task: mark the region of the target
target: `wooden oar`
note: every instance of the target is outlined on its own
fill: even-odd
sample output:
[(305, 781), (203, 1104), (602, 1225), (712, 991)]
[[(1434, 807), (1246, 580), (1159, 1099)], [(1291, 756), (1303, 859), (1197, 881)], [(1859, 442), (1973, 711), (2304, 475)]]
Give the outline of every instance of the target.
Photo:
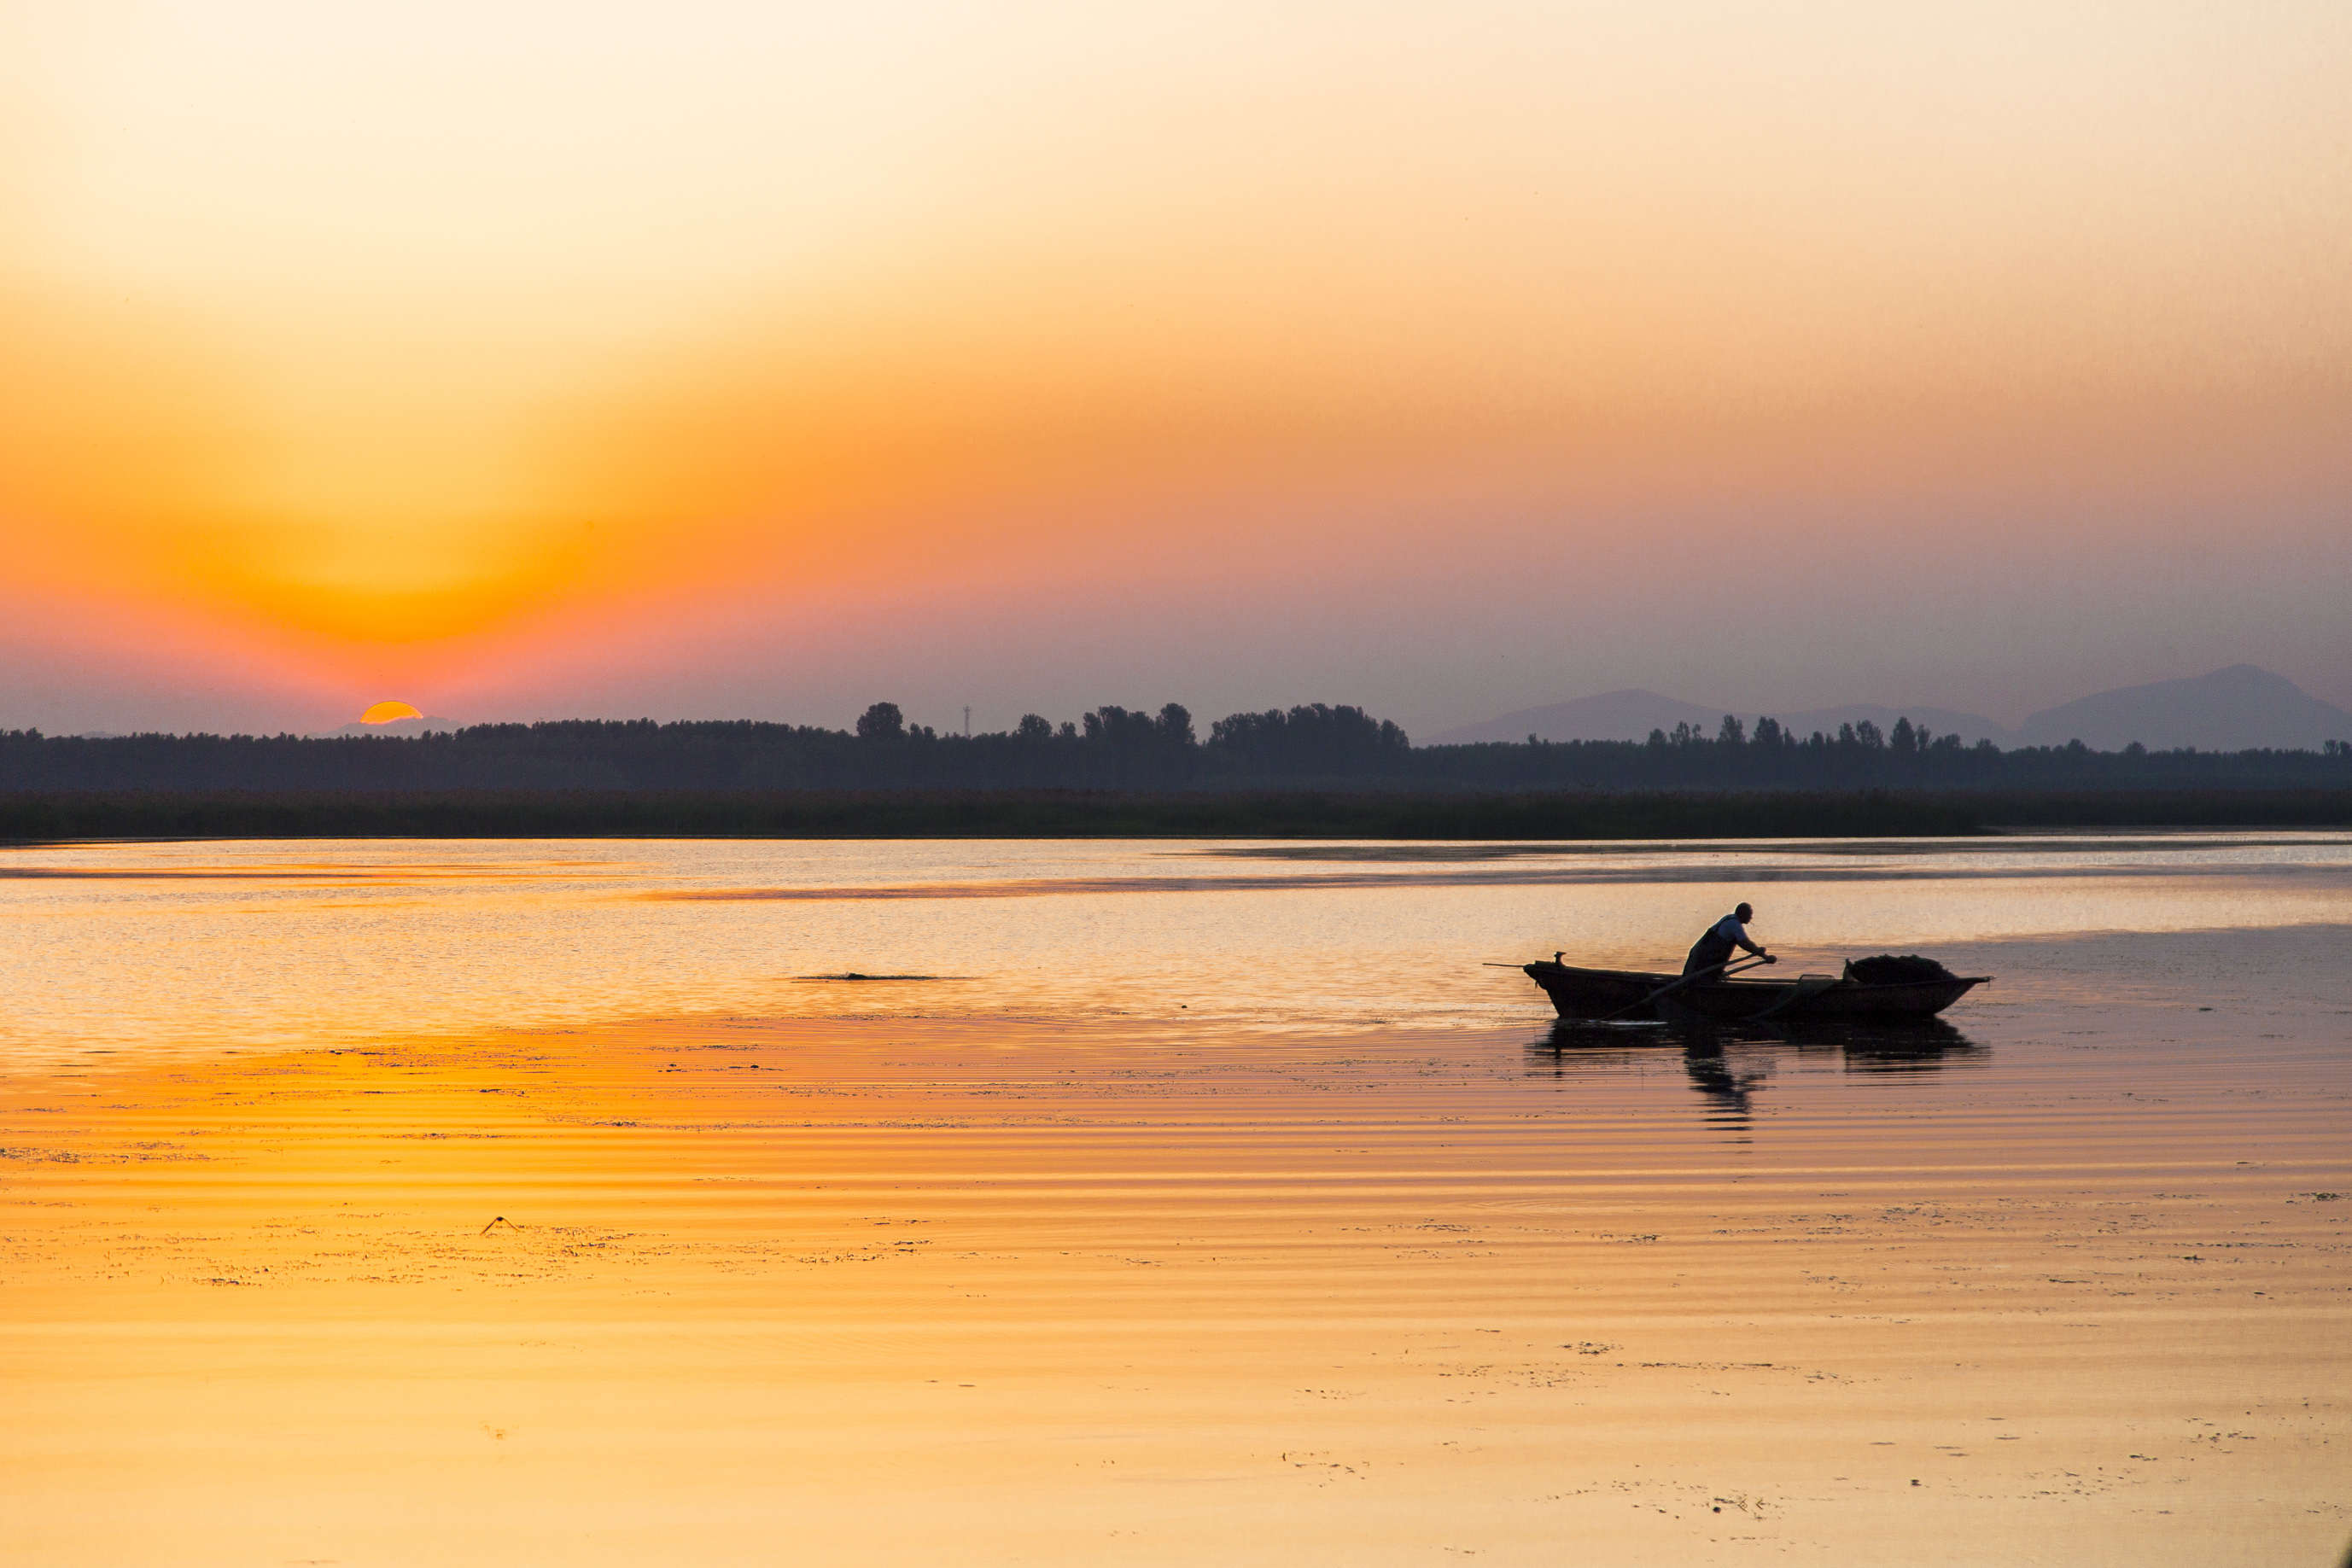
[(1758, 957), (1734, 967), (1730, 967), (1731, 960), (1684, 976), (1664, 987), (1658, 988), (1636, 1002), (1616, 1011), (1597, 1021), (1612, 1021), (1653, 1003), (1660, 998), (1696, 981), (1716, 976), (1727, 977), (1772, 961), (1769, 957)]
[(1743, 1021), (1757, 1022), (1790, 1011), (1829, 990), (1845, 983), (1841, 977), (1817, 976), (1801, 977), (1792, 984), (1790, 994), (1762, 1011)]

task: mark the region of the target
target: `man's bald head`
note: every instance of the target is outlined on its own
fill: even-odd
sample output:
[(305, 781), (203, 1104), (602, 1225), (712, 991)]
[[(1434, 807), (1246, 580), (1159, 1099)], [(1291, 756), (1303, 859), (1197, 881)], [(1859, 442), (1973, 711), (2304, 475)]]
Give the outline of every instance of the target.
[(1753, 918), (1753, 906), (1742, 901), (1737, 907), (1734, 916), (1744, 925)]

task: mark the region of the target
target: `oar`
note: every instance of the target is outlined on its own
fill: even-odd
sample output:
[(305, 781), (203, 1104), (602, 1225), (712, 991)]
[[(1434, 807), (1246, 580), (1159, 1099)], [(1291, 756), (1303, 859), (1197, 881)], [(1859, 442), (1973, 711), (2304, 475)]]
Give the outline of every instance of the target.
[(1815, 977), (1809, 979), (1802, 977), (1793, 984), (1789, 994), (1763, 1011), (1744, 1021), (1759, 1022), (1791, 1010), (1844, 982), (1838, 977)]
[(1640, 999), (1597, 1021), (1612, 1021), (1649, 1005), (1660, 998), (1696, 981), (1717, 975), (1727, 977), (1772, 961), (1767, 957), (1758, 957), (1734, 967), (1729, 967), (1731, 960), (1684, 976)]

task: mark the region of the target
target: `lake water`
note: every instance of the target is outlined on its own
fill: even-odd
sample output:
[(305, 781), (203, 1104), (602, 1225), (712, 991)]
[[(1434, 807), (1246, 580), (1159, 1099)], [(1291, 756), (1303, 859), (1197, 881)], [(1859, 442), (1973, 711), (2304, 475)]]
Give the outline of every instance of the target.
[[(884, 1011), (953, 1017), (1131, 1018), (1292, 1030), (1393, 1025), (1446, 1030), (1545, 1018), (1549, 1009), (1517, 972), (1481, 967), (1570, 950), (1571, 960), (1675, 970), (1699, 927), (1744, 897), (1761, 911), (1754, 933), (1797, 967), (1836, 968), (1843, 956), (2025, 942), (2011, 965), (2087, 937), (2290, 928), (2352, 921), (2352, 842), (2340, 833), (1562, 846), (1201, 844), (1148, 841), (407, 841), (199, 842), (0, 850), (1, 1047), (16, 1061), (86, 1052), (278, 1046), (677, 1016), (810, 1017)], [(812, 978), (848, 973), (934, 977), (894, 987)], [(2006, 1004), (1999, 987), (1962, 1017)]]
[[(1135, 842), (213, 842), (0, 850), (0, 1495), (14, 1563), (1502, 1563), (1766, 1562), (2333, 1563), (2349, 1535), (2352, 835), (2268, 833), (1681, 845), (1348, 845)], [(1514, 962), (1539, 956), (1673, 969), (1697, 929), (1744, 897), (1789, 973), (1891, 949), (1995, 977), (1931, 1028), (1895, 1032), (1560, 1030)]]

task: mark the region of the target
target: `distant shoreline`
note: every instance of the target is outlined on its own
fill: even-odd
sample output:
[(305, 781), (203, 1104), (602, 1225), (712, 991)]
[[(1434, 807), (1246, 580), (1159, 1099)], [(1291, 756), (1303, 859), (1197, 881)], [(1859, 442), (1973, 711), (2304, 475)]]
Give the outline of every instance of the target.
[(1015, 732), (941, 736), (879, 703), (849, 732), (752, 721), (565, 721), (483, 726), (405, 738), (138, 735), (100, 740), (0, 730), (0, 795), (262, 792), (284, 795), (396, 792), (454, 797), (486, 792), (637, 791), (674, 798), (720, 793), (822, 795), (1087, 792), (1132, 796), (1318, 794), (1430, 796), (1864, 794), (1877, 790), (1926, 799), (1976, 791), (1996, 796), (2352, 789), (2352, 741), (2328, 740), (2316, 750), (2099, 752), (2081, 744), (2009, 750), (1930, 735), (1903, 720), (1884, 734), (1869, 720), (1802, 738), (1761, 717), (1753, 735), (1729, 716), (1713, 738), (1686, 723), (1636, 742), (1523, 742), (1414, 747), (1400, 727), (1351, 707), (1316, 705), (1217, 719), (1204, 742), (1181, 704), (1152, 714), (1105, 706), (1058, 727), (1031, 714)]
[(15, 792), (0, 794), (0, 841), (25, 845), (94, 839), (533, 838), (979, 839), (983, 838), (1286, 838), (1461, 841), (1974, 836), (2012, 828), (2352, 828), (2352, 789), (2040, 791), (1653, 792), (1547, 791), (1528, 793), (1298, 791), (1154, 793), (1066, 790), (871, 791), (446, 790), (440, 791), (205, 791)]

